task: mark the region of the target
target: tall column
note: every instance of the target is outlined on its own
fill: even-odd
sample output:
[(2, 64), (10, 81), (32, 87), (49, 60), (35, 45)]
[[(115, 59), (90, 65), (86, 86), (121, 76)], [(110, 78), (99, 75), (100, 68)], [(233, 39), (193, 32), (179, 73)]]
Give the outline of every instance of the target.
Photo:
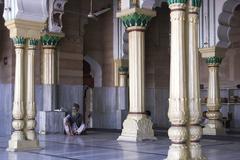
[(25, 114), (24, 103), (24, 57), (24, 49), (26, 41), (26, 39), (22, 37), (16, 37), (12, 39), (14, 40), (16, 58), (15, 71), (15, 77), (14, 96), (13, 108), (12, 113), (13, 117), (12, 126), (14, 130), (9, 141), (9, 146), (7, 150), (12, 151), (16, 150), (19, 146), (19, 144), (25, 140), (24, 129), (24, 118)]
[(220, 112), (221, 104), (220, 92), (219, 79), (219, 65), (221, 64), (222, 60), (222, 58), (220, 57), (214, 56), (212, 57), (208, 57), (207, 60), (208, 67), (209, 73), (209, 78), (208, 93), (207, 106), (208, 110), (206, 115), (208, 119), (208, 121), (203, 130), (203, 133), (206, 135), (216, 135), (223, 134), (225, 133), (223, 125), (221, 120), (222, 118), (222, 113)]
[[(63, 133), (64, 129), (63, 128), (62, 121), (59, 121), (59, 119), (63, 119), (65, 115), (65, 112), (55, 111), (56, 108), (57, 110), (57, 92), (57, 77), (56, 72), (57, 74), (56, 67), (57, 69), (56, 60), (56, 47), (59, 41), (64, 35), (65, 34), (53, 33), (43, 33), (45, 34), (41, 37), (42, 49), (42, 73), (43, 95), (43, 111), (40, 111), (39, 116), (39, 133), (41, 134), (54, 133)], [(52, 124), (58, 126), (57, 128), (52, 126)]]
[(185, 40), (185, 24), (186, 0), (169, 0), (168, 2), (171, 10), (171, 51), (170, 74), (170, 90), (169, 107), (168, 116), (172, 126), (169, 128), (168, 133), (169, 137), (172, 143), (169, 149), (168, 154), (167, 160), (181, 160), (179, 159), (185, 160), (189, 159), (189, 154), (187, 145), (188, 139), (188, 112), (187, 89), (187, 74), (186, 63), (187, 63), (186, 59)]
[[(36, 109), (34, 97), (34, 58), (35, 48), (37, 43), (36, 40), (30, 39), (29, 42), (27, 56), (25, 56), (25, 51), (26, 39), (20, 36), (14, 38), (15, 50), (16, 55), (15, 78), (14, 103), (13, 101), (13, 120), (12, 125), (14, 130), (9, 141), (9, 146), (7, 150), (10, 151), (18, 151), (30, 149), (39, 149), (39, 142), (37, 139), (35, 132), (35, 123)], [(24, 64), (27, 64), (26, 71)]]
[(55, 49), (60, 39), (60, 37), (55, 35), (51, 35), (45, 34), (46, 35), (42, 36), (41, 41), (43, 46), (42, 61), (42, 82), (44, 86), (43, 87), (43, 110), (46, 111), (53, 111), (56, 107), (56, 81), (57, 83), (56, 76), (56, 65), (55, 61), (56, 57), (55, 54)]
[(189, 140), (190, 158), (199, 160), (203, 159), (201, 146), (199, 143), (200, 140), (202, 135), (202, 127), (200, 126), (201, 116), (202, 118), (201, 107), (200, 93), (199, 72), (199, 64), (198, 35), (198, 25), (199, 19), (198, 15), (199, 9), (201, 5), (201, 0), (196, 0), (198, 1), (189, 1), (188, 12), (188, 41), (187, 46), (188, 44), (188, 96), (189, 100), (188, 103), (190, 115), (189, 122)]
[(38, 40), (34, 39), (29, 39), (28, 41), (27, 60), (27, 81), (26, 85), (27, 87), (26, 98), (27, 96), (26, 105), (26, 115), (27, 119), (26, 124), (26, 136), (27, 140), (36, 141), (36, 144), (38, 144), (38, 142), (35, 131), (36, 121), (35, 122), (36, 113), (35, 94), (35, 78), (34, 74), (35, 64), (34, 60), (36, 49), (37, 43), (38, 45)]
[(135, 8), (124, 10), (117, 14), (117, 17), (120, 17), (123, 21), (124, 24), (127, 29), (129, 36), (129, 93), (130, 91), (129, 100), (130, 100), (129, 113), (126, 119), (123, 124), (122, 134), (117, 140), (128, 141), (141, 141), (145, 139), (155, 139), (151, 120), (146, 117), (145, 112), (145, 103), (144, 99), (145, 95), (144, 85), (145, 79), (145, 48), (144, 32), (147, 25), (151, 18), (157, 14), (151, 10)]
[(220, 90), (219, 81), (219, 65), (221, 64), (222, 60), (225, 55), (226, 51), (226, 49), (218, 47), (214, 46), (216, 47), (206, 48), (200, 48), (199, 50), (201, 54), (202, 58), (205, 58), (208, 65), (209, 75), (208, 93), (207, 106), (208, 110), (206, 115), (208, 119), (207, 123), (203, 129), (203, 134), (206, 135), (218, 135), (225, 134), (225, 130), (222, 123), (222, 113), (220, 112), (221, 106)]

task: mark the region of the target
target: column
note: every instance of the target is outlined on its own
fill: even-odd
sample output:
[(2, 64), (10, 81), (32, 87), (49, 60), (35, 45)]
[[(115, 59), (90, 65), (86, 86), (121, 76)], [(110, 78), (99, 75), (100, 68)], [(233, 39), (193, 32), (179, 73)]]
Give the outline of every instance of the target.
[(120, 66), (118, 71), (119, 73), (119, 87), (127, 87), (128, 85), (128, 67), (121, 66), (121, 68)]
[[(66, 112), (55, 111), (56, 108), (57, 110), (57, 92), (57, 77), (56, 72), (57, 74), (56, 67), (57, 69), (56, 58), (56, 47), (60, 39), (64, 36), (63, 34), (55, 33), (44, 33), (41, 38), (42, 48), (42, 61), (41, 65), (42, 69), (42, 73), (43, 95), (43, 111), (40, 111), (39, 116), (39, 134), (58, 133), (63, 134), (64, 129), (62, 123), (63, 122), (58, 120), (60, 119), (64, 119), (65, 113)], [(58, 127), (54, 127), (53, 124), (56, 126)]]
[(12, 125), (13, 129), (13, 132), (9, 141), (9, 145), (8, 150), (10, 151), (14, 151), (19, 148), (19, 144), (25, 140), (24, 129), (24, 117), (25, 113), (24, 104), (24, 58), (24, 49), (26, 41), (27, 40), (23, 37), (16, 37), (12, 39), (14, 40), (16, 58), (15, 71), (15, 77), (14, 96), (13, 109), (12, 113), (13, 117)]
[(46, 111), (52, 111), (57, 108), (56, 107), (56, 65), (55, 61), (56, 61), (55, 53), (55, 49), (60, 39), (60, 37), (58, 36), (45, 34), (45, 35), (41, 37), (42, 46), (43, 51), (42, 56), (42, 82), (44, 86), (43, 87), (43, 110)]
[(189, 159), (189, 155), (187, 143), (188, 143), (188, 117), (189, 113), (188, 112), (187, 89), (187, 75), (186, 62), (187, 64), (186, 56), (185, 41), (186, 39), (185, 34), (186, 4), (187, 0), (169, 0), (168, 2), (171, 10), (171, 15), (170, 13), (171, 21), (171, 49), (170, 72), (170, 88), (169, 107), (168, 116), (171, 123), (171, 127), (168, 131), (168, 136), (172, 143), (169, 148), (167, 160), (181, 160), (179, 159), (185, 160)]
[(214, 57), (209, 57), (208, 56), (207, 61), (208, 66), (209, 74), (208, 95), (207, 104), (208, 111), (206, 115), (208, 119), (208, 123), (205, 126), (203, 130), (203, 133), (206, 135), (215, 135), (224, 134), (225, 132), (221, 119), (222, 119), (222, 113), (220, 112), (221, 104), (220, 92), (219, 79), (219, 65), (221, 64), (222, 60), (222, 58), (217, 56), (212, 56)]
[(130, 9), (124, 10), (117, 14), (117, 17), (120, 17), (122, 19), (123, 23), (127, 29), (129, 36), (129, 95), (129, 99), (130, 103), (128, 115), (126, 119), (123, 123), (123, 127), (121, 135), (118, 139), (120, 141), (141, 141), (145, 139), (155, 140), (154, 133), (152, 127), (153, 124), (150, 119), (147, 118), (145, 114), (145, 92), (144, 88), (145, 76), (145, 48), (144, 33), (147, 25), (151, 18), (157, 14), (151, 10), (135, 8)]
[(188, 103), (190, 115), (189, 122), (189, 140), (190, 158), (199, 160), (203, 159), (201, 146), (199, 143), (200, 140), (202, 135), (202, 126), (201, 128), (200, 123), (202, 116), (201, 106), (200, 93), (199, 72), (199, 61), (198, 40), (199, 42), (198, 34), (198, 30), (199, 16), (198, 18), (199, 9), (201, 5), (201, 0), (196, 0), (198, 1), (189, 1), (188, 14), (188, 44), (187, 42), (188, 48), (188, 96), (189, 100)]
[(26, 85), (27, 89), (26, 96), (27, 97), (26, 104), (26, 115), (27, 119), (26, 124), (26, 136), (27, 140), (36, 141), (36, 144), (38, 144), (38, 142), (35, 131), (36, 121), (35, 122), (36, 113), (35, 94), (35, 80), (34, 75), (35, 63), (34, 58), (36, 50), (36, 47), (38, 43), (38, 40), (34, 39), (30, 39), (28, 40), (27, 59), (27, 78)]
[[(15, 88), (14, 92), (13, 113), (13, 120), (12, 125), (14, 130), (9, 141), (8, 151), (19, 151), (31, 149), (39, 149), (39, 142), (37, 139), (35, 132), (35, 123), (36, 109), (34, 97), (34, 57), (35, 49), (37, 44), (36, 40), (30, 39), (28, 47), (27, 55), (25, 57), (25, 48), (27, 39), (23, 37), (19, 36), (13, 38), (14, 40), (16, 57), (15, 74)], [(26, 69), (24, 68), (26, 63)]]

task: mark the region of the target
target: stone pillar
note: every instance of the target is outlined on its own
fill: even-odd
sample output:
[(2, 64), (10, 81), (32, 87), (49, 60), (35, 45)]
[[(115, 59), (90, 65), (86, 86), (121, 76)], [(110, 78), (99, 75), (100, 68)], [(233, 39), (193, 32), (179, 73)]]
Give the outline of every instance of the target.
[(119, 67), (119, 72), (118, 70), (119, 74), (119, 87), (127, 87), (128, 85), (128, 67), (124, 67), (123, 66)]
[(219, 79), (219, 65), (221, 64), (222, 60), (222, 59), (225, 55), (226, 49), (217, 47), (212, 47), (210, 48), (200, 48), (199, 50), (201, 54), (202, 58), (205, 58), (208, 65), (209, 75), (208, 93), (207, 106), (208, 110), (207, 115), (208, 121), (204, 128), (203, 129), (203, 134), (206, 135), (218, 135), (225, 134), (225, 130), (222, 123), (222, 113), (220, 112), (221, 104), (220, 92)]
[(12, 124), (13, 128), (13, 132), (9, 141), (9, 145), (8, 150), (10, 151), (14, 151), (19, 148), (20, 143), (25, 141), (24, 128), (24, 118), (25, 114), (24, 103), (24, 49), (26, 41), (26, 39), (22, 37), (15, 37), (14, 39), (13, 37), (15, 48), (16, 59), (15, 68), (15, 80), (14, 93), (13, 112), (12, 110), (13, 119)]
[(222, 58), (220, 57), (215, 56), (213, 57), (208, 57), (207, 60), (208, 67), (209, 73), (209, 77), (208, 94), (207, 105), (208, 111), (206, 115), (208, 119), (208, 121), (203, 130), (203, 133), (206, 135), (220, 135), (225, 133), (225, 131), (222, 122), (222, 113), (220, 112), (221, 104), (220, 92), (219, 79), (219, 65), (221, 64)]
[(27, 89), (26, 96), (27, 100), (26, 101), (26, 118), (27, 116), (26, 125), (26, 136), (27, 140), (36, 141), (36, 144), (38, 144), (38, 142), (35, 131), (36, 121), (35, 122), (36, 113), (35, 94), (35, 83), (34, 68), (35, 70), (34, 63), (35, 65), (34, 58), (36, 49), (37, 43), (38, 45), (38, 40), (34, 39), (29, 39), (28, 41), (27, 60), (27, 81), (26, 85)]
[(172, 142), (172, 143), (169, 149), (168, 154), (167, 160), (181, 160), (179, 159), (185, 160), (189, 159), (188, 142), (188, 112), (187, 89), (187, 70), (186, 66), (187, 62), (186, 57), (185, 41), (186, 39), (185, 34), (186, 4), (187, 0), (178, 1), (180, 0), (170, 0), (168, 1), (171, 11), (171, 51), (170, 74), (170, 90), (169, 107), (168, 116), (172, 126), (170, 128), (168, 131), (169, 138)]
[(117, 13), (117, 17), (120, 17), (123, 21), (124, 24), (127, 29), (129, 36), (129, 93), (130, 91), (129, 100), (130, 100), (129, 113), (126, 119), (123, 123), (123, 127), (121, 136), (117, 139), (120, 141), (141, 141), (147, 139), (155, 140), (154, 133), (152, 127), (153, 124), (150, 119), (147, 118), (145, 114), (145, 103), (144, 99), (145, 95), (144, 85), (145, 73), (144, 69), (145, 67), (145, 47), (144, 35), (145, 29), (148, 23), (152, 17), (157, 14), (151, 10), (135, 8), (124, 10), (119, 13)]
[[(36, 41), (32, 39), (29, 40), (28, 50), (27, 55), (25, 60), (25, 52), (26, 38), (18, 36), (14, 38), (15, 50), (16, 55), (15, 78), (14, 103), (13, 101), (13, 120), (12, 125), (14, 130), (9, 141), (9, 146), (7, 150), (10, 151), (18, 151), (30, 149), (39, 149), (39, 142), (36, 136), (35, 131), (35, 123), (36, 109), (34, 97), (34, 56), (36, 44)], [(24, 65), (24, 64), (27, 64), (26, 71)], [(28, 83), (23, 83), (26, 81)], [(26, 97), (24, 96), (26, 92)]]
[(41, 134), (54, 133), (63, 133), (64, 129), (63, 128), (62, 121), (59, 121), (59, 119), (63, 119), (65, 115), (65, 112), (55, 111), (56, 108), (57, 110), (57, 101), (56, 96), (57, 88), (56, 61), (56, 47), (60, 39), (64, 36), (63, 34), (53, 33), (46, 33), (41, 37), (42, 49), (42, 73), (43, 95), (43, 109), (44, 110), (39, 113), (39, 133)]
[(46, 34), (41, 37), (42, 47), (43, 47), (42, 60), (42, 74), (43, 94), (43, 110), (46, 111), (53, 111), (55, 108), (56, 110), (56, 81), (57, 83), (56, 76), (56, 62), (55, 64), (56, 58), (55, 54), (55, 49), (60, 39), (60, 36), (54, 35)]
[(198, 40), (199, 42), (198, 35), (198, 25), (199, 19), (198, 15), (201, 2), (200, 0), (196, 1), (194, 1), (195, 3), (192, 1), (189, 1), (188, 14), (188, 48), (188, 95), (189, 100), (188, 103), (190, 115), (189, 122), (189, 140), (190, 158), (193, 159), (201, 160), (203, 159), (201, 146), (199, 143), (200, 140), (202, 135), (202, 126), (201, 128), (200, 123), (202, 116), (201, 106), (200, 93), (199, 72), (199, 59)]

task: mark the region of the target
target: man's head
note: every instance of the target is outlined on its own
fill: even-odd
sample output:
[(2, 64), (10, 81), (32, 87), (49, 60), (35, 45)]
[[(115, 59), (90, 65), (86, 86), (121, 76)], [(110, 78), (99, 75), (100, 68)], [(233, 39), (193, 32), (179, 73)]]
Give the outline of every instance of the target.
[(75, 103), (74, 103), (72, 107), (72, 115), (75, 115), (79, 112), (80, 108), (79, 104)]

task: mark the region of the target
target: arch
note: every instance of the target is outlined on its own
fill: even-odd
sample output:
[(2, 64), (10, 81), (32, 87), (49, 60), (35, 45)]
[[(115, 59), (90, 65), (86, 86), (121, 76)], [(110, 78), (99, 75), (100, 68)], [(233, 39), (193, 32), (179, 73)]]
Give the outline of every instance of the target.
[(91, 68), (91, 73), (94, 78), (94, 86), (97, 87), (102, 87), (102, 69), (100, 65), (95, 60), (89, 56), (85, 55), (87, 56), (84, 56), (84, 60), (90, 64)]
[(228, 0), (224, 3), (222, 12), (219, 17), (219, 22), (218, 33), (219, 41), (217, 45), (219, 47), (227, 49), (234, 48), (240, 48), (240, 5), (240, 0)]

